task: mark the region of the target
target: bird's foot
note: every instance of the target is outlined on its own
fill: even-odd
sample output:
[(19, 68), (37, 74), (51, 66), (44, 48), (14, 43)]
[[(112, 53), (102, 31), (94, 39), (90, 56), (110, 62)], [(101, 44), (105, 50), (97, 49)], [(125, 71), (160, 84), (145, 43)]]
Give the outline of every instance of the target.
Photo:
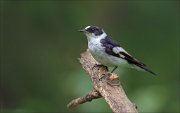
[(92, 67), (92, 71), (95, 67), (102, 67), (106, 69), (108, 72), (108, 67), (101, 64), (96, 64)]
[(107, 73), (109, 74), (102, 74), (99, 79), (100, 80), (104, 79), (109, 85), (114, 86), (119, 86), (120, 84), (119, 80), (119, 76), (117, 74), (111, 73)]

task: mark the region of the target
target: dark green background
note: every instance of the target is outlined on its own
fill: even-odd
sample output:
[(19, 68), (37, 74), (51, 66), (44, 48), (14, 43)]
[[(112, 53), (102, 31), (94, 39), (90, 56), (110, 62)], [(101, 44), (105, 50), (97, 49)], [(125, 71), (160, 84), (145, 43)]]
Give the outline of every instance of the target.
[(179, 6), (180, 2), (167, 0), (157, 1), (114, 1), (99, 0), (89, 1), (5, 1), (1, 1), (1, 90), (1, 111), (20, 112), (81, 112), (111, 112), (108, 106), (102, 98), (76, 107), (72, 109), (66, 108), (67, 103), (72, 99), (85, 94), (92, 89), (91, 82), (79, 63), (77, 59), (81, 53), (85, 51), (87, 47), (87, 40), (84, 34), (77, 32), (88, 25), (96, 25), (101, 27), (112, 37), (116, 40), (132, 55), (149, 66), (153, 71), (157, 73), (157, 77), (152, 76), (148, 73), (138, 71), (131, 69), (124, 69), (120, 68), (115, 72), (120, 74), (120, 80), (123, 87), (131, 101), (135, 103), (138, 107), (138, 111), (143, 112), (180, 112), (179, 105), (180, 107), (179, 61), (179, 23), (180, 25)]

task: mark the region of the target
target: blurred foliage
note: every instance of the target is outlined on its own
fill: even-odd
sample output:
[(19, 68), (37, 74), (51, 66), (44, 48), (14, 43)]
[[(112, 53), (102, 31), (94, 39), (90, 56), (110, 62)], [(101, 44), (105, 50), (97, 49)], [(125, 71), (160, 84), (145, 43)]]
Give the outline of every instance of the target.
[(88, 1), (31, 1), (14, 1), (2, 0), (1, 3), (1, 86), (1, 111), (18, 112), (85, 112), (111, 112), (108, 106), (103, 99), (93, 100), (92, 102), (80, 105), (72, 109), (66, 108), (67, 103), (72, 99), (85, 94), (93, 88), (88, 77), (81, 67), (77, 59), (80, 55), (87, 47), (87, 40), (85, 36), (77, 31), (88, 25), (96, 25), (102, 27), (105, 31), (122, 45), (127, 51), (138, 59), (147, 64), (159, 76), (155, 77), (147, 73), (141, 72), (131, 69), (123, 69), (119, 68), (116, 73), (120, 74), (120, 80), (130, 100), (138, 105), (138, 111), (143, 112), (180, 112), (179, 106), (180, 106), (179, 61), (179, 24), (180, 22), (179, 1), (170, 0), (162, 1), (113, 1), (100, 0)]

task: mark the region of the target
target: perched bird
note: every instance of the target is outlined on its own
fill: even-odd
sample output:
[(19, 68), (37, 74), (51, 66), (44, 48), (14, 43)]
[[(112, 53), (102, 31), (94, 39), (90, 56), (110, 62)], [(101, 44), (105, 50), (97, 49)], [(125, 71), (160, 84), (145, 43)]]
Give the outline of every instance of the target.
[(135, 68), (135, 69), (142, 70), (146, 71), (154, 75), (156, 75), (156, 74), (147, 68), (145, 64), (139, 61), (133, 57), (126, 51), (115, 41), (110, 38), (112, 37), (110, 37), (105, 33), (103, 29), (97, 26), (88, 26), (84, 29), (78, 31), (82, 32), (86, 34), (88, 42), (88, 47), (90, 51), (90, 52), (96, 61), (97, 61), (103, 65), (111, 67), (114, 67), (112, 71), (112, 72), (119, 66)]

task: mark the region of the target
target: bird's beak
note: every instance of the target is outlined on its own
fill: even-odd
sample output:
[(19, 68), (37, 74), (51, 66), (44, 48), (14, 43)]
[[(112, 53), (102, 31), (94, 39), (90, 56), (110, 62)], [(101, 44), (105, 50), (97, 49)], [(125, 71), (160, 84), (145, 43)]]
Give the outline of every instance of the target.
[(85, 32), (85, 29), (81, 29), (83, 30), (79, 30), (79, 32)]

